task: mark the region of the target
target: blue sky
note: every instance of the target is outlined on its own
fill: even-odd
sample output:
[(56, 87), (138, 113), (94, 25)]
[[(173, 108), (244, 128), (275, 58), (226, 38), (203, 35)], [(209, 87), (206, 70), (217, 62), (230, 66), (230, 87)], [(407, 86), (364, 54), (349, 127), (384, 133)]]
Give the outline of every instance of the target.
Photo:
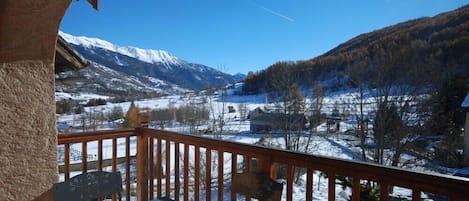
[(469, 0), (325, 0), (161, 0), (100, 0), (100, 11), (96, 11), (85, 1), (73, 1), (61, 24), (61, 30), (72, 35), (94, 37), (100, 38), (122, 46), (133, 46), (148, 49), (166, 50), (178, 57), (187, 61), (203, 64), (233, 74), (238, 72), (245, 73), (261, 70), (278, 61), (310, 59), (320, 55), (355, 36), (414, 18), (436, 15), (469, 4)]

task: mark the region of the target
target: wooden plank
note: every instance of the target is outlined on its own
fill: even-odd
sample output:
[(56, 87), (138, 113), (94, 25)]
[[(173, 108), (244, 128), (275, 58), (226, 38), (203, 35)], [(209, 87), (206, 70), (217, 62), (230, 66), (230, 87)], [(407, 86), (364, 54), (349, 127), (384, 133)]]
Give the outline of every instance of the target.
[[(237, 163), (237, 153), (233, 152), (232, 154), (231, 173), (231, 179), (233, 182), (234, 175), (238, 172)], [(235, 192), (234, 191), (230, 191), (230, 194), (231, 200), (237, 200), (237, 196)]]
[(206, 177), (205, 181), (206, 193), (205, 191), (206, 196), (206, 200), (211, 200), (211, 167), (212, 169), (211, 164), (212, 160), (211, 153), (212, 152), (211, 149), (207, 148), (206, 149), (205, 153), (206, 155), (206, 164), (205, 173)]
[[(112, 141), (112, 172), (117, 172), (117, 138), (113, 138)], [(115, 192), (112, 196), (112, 200), (115, 201), (117, 201), (117, 195)]]
[(306, 183), (307, 181), (306, 188), (306, 201), (312, 201), (313, 195), (313, 170), (309, 169), (307, 169), (307, 179)]
[(97, 169), (100, 171), (104, 170), (103, 169), (103, 140), (101, 139), (99, 140), (98, 141), (98, 156)]
[(64, 174), (65, 180), (69, 180), (70, 178), (70, 144), (65, 144), (64, 153), (65, 156), (64, 161)]
[(287, 197), (286, 195), (287, 201), (292, 201), (293, 182), (293, 174), (294, 169), (292, 165), (288, 163), (286, 172), (287, 174)]
[[(131, 192), (130, 185), (131, 181), (130, 180), (130, 136), (127, 136), (126, 138), (125, 157), (125, 167), (126, 165), (125, 172), (125, 194), (126, 200), (130, 200), (130, 196)], [(101, 147), (102, 145), (102, 139), (101, 141)]]
[(380, 201), (388, 201), (389, 199), (389, 184), (386, 182), (381, 182), (380, 185)]
[[(155, 169), (154, 150), (154, 137), (149, 137), (149, 154), (148, 159), (149, 167), (148, 165), (149, 177), (149, 197), (150, 199), (154, 199), (154, 189)], [(158, 162), (159, 165), (162, 162)]]
[[(246, 155), (245, 156), (245, 162), (246, 166), (245, 168), (245, 172), (251, 172), (251, 166), (252, 168), (251, 164), (252, 158), (250, 156)], [(251, 197), (250, 196), (246, 196), (246, 201), (251, 201)]]
[(360, 179), (356, 177), (354, 179), (353, 177), (352, 193), (352, 201), (358, 201), (362, 200), (360, 198), (360, 192), (361, 188)]
[(123, 138), (127, 136), (136, 136), (135, 129), (118, 129), (120, 130), (115, 130), (95, 131), (91, 132), (71, 133), (65, 133), (58, 135), (57, 144), (61, 145), (62, 144), (80, 143), (85, 142), (102, 140), (106, 139), (119, 138)]
[(112, 171), (115, 172), (117, 171), (117, 140), (118, 139), (114, 138), (112, 140)]
[(199, 186), (200, 174), (200, 147), (197, 145), (195, 145), (195, 150), (194, 148), (195, 153), (194, 166), (194, 199), (195, 201), (199, 201), (200, 197), (199, 191), (200, 192)]
[(87, 171), (87, 156), (88, 158), (87, 149), (87, 142), (83, 142), (82, 145), (82, 173), (88, 172)]
[(174, 177), (175, 175), (174, 184), (174, 195), (175, 201), (179, 201), (180, 189), (180, 165), (179, 161), (180, 157), (180, 150), (179, 152), (180, 146), (179, 148), (180, 144), (177, 142), (176, 141), (174, 145), (175, 147), (174, 155), (175, 161), (175, 166), (174, 164), (175, 170), (175, 172)]
[(137, 200), (140, 201), (148, 201), (148, 169), (146, 168), (148, 164), (148, 137), (144, 135), (141, 135), (137, 136)]
[(420, 201), (421, 199), (421, 192), (417, 189), (413, 189), (412, 192), (412, 201)]
[(166, 161), (165, 170), (165, 196), (169, 198), (170, 197), (170, 193), (171, 177), (170, 179), (171, 174), (170, 170), (171, 164), (170, 156), (171, 150), (170, 146), (171, 142), (167, 140), (165, 142), (165, 163)]
[(157, 159), (158, 163), (156, 168), (157, 170), (157, 176), (156, 174), (157, 180), (157, 196), (158, 198), (162, 197), (162, 145), (161, 138), (158, 138), (157, 141), (157, 152), (156, 150), (157, 155)]
[(184, 172), (183, 174), (184, 180), (183, 197), (184, 201), (188, 201), (189, 199), (189, 175), (188, 177), (189, 169), (189, 144), (184, 144)]
[(220, 149), (218, 152), (218, 175), (218, 200), (223, 200), (223, 195), (224, 187), (223, 183), (224, 165), (224, 154), (223, 150)]
[(335, 200), (335, 186), (336, 174), (333, 172), (329, 172), (328, 174), (327, 172), (328, 178), (328, 200)]

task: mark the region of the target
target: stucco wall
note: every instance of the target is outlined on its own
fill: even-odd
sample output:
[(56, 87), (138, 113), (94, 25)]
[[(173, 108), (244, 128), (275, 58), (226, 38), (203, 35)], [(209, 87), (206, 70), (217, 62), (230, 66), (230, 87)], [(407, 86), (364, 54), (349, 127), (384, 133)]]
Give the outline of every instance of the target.
[(50, 188), (53, 183), (57, 182), (57, 164), (53, 162), (57, 160), (55, 118), (54, 81), (54, 70), (52, 61), (43, 62), (41, 61), (20, 61), (22, 62), (4, 63), (0, 63), (0, 160), (0, 201), (26, 201), (31, 200)]

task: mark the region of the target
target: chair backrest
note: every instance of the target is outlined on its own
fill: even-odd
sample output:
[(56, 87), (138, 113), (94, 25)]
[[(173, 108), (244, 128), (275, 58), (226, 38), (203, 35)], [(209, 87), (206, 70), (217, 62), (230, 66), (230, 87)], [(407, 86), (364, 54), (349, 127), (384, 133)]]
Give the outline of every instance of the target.
[(249, 172), (243, 173), (235, 173), (232, 178), (231, 191), (237, 193), (257, 199), (261, 201), (280, 201), (282, 196), (283, 184), (279, 183), (272, 179), (267, 174), (263, 173)]
[(122, 191), (122, 178), (120, 172), (110, 172), (96, 171), (94, 172), (89, 172), (78, 175), (73, 177), (66, 181), (54, 184), (53, 188), (54, 194), (54, 201), (74, 201), (95, 200), (101, 197), (107, 198), (117, 192), (118, 198), (121, 201), (122, 199), (121, 193)]

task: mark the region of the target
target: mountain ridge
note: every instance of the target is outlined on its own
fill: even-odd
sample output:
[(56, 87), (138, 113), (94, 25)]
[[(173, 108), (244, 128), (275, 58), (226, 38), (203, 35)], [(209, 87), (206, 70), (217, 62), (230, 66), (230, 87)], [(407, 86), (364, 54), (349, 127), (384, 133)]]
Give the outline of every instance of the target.
[[(384, 73), (409, 84), (425, 85), (429, 88), (436, 87), (444, 78), (444, 74), (450, 72), (456, 74), (469, 74), (469, 32), (469, 6), (465, 6), (455, 10), (439, 14), (432, 17), (424, 17), (403, 22), (356, 36), (319, 56), (305, 61), (281, 62), (276, 63), (263, 70), (251, 74), (247, 76), (243, 90), (246, 93), (259, 93), (277, 90), (276, 82), (274, 78), (282, 75), (276, 72), (282, 72), (294, 78), (288, 80), (294, 80), (303, 87), (310, 88), (318, 81), (324, 84), (327, 90), (338, 90), (349, 87), (356, 87), (359, 82), (371, 87), (376, 86), (377, 82), (374, 78), (379, 77), (379, 73)], [(420, 79), (415, 79), (416, 75)]]
[(159, 94), (164, 95), (178, 93), (183, 93), (189, 90), (201, 90), (236, 82), (242, 79), (238, 76), (231, 75), (201, 64), (192, 63), (182, 60), (166, 51), (162, 50), (143, 49), (129, 46), (125, 47), (117, 45), (101, 39), (82, 36), (74, 36), (60, 31), (60, 36), (64, 38), (73, 48), (85, 58), (91, 62), (90, 66), (78, 72), (63, 73), (57, 76), (61, 80), (87, 80), (84, 82), (75, 83), (69, 82), (65, 85), (58, 81), (57, 90), (68, 91), (73, 93), (82, 92), (90, 92), (99, 93), (110, 96), (115, 93), (117, 97), (125, 94), (125, 91), (129, 92), (129, 96), (144, 97), (149, 94)]

